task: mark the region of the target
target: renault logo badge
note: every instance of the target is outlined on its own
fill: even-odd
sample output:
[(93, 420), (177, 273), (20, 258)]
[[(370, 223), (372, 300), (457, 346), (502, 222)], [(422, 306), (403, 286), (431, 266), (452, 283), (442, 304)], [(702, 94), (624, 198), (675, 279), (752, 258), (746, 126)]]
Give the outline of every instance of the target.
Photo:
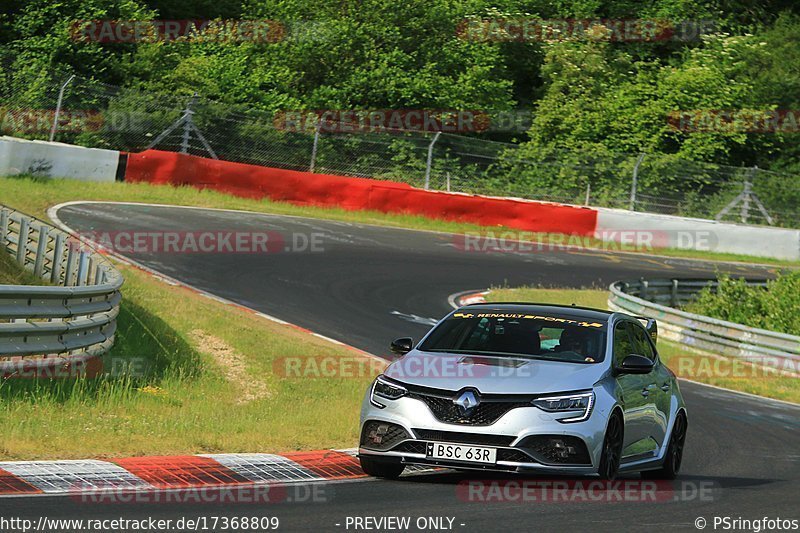
[(452, 402), (456, 405), (461, 416), (470, 416), (474, 410), (480, 403), (480, 398), (476, 392), (471, 390), (466, 390)]

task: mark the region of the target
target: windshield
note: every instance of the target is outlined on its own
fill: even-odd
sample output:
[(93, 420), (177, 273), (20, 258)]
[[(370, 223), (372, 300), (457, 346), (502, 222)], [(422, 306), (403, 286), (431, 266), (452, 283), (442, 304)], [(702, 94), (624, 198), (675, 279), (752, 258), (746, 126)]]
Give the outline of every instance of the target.
[(578, 318), (557, 315), (545, 316), (530, 314), (495, 312), (457, 312), (436, 327), (420, 346), (420, 350), (428, 352), (442, 352), (524, 357), (580, 363), (599, 363), (605, 358), (605, 322), (586, 321)]

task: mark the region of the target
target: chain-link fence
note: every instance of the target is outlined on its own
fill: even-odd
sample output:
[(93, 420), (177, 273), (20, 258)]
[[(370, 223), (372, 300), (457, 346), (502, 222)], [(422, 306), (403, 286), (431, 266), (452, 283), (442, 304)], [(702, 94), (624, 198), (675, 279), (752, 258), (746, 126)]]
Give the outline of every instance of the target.
[(436, 131), (415, 131), (386, 127), (367, 127), (309, 112), (316, 119), (294, 123), (283, 113), (274, 113), (199, 97), (160, 94), (129, 88), (120, 88), (75, 76), (23, 84), (0, 79), (0, 133), (17, 137), (55, 140), (79, 145), (135, 152), (151, 148), (280, 168), (400, 181), (431, 189), (571, 203), (787, 227), (800, 227), (800, 181), (798, 177), (754, 168), (735, 167), (682, 160), (667, 154), (627, 154), (558, 152), (535, 156), (523, 145), (491, 141), (483, 133), (459, 134)]

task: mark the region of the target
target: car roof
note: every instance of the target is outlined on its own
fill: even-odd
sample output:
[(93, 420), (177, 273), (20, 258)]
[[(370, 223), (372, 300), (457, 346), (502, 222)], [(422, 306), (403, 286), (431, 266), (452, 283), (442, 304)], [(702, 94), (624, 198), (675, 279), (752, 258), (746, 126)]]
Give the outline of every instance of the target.
[(589, 320), (598, 321), (607, 321), (613, 312), (610, 311), (587, 307), (568, 305), (547, 304), (523, 302), (504, 302), (502, 303), (479, 303), (463, 306), (462, 309), (511, 312), (514, 313), (537, 314), (541, 315), (557, 313), (557, 314)]

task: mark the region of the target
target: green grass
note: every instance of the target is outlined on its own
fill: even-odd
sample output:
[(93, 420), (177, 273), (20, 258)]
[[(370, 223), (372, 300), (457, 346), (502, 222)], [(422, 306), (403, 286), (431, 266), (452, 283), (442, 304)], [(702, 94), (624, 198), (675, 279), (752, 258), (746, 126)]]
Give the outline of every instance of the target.
[[(782, 400), (800, 403), (800, 379), (770, 371), (761, 367), (750, 365), (734, 359), (701, 355), (688, 350), (676, 343), (661, 339), (658, 343), (659, 356), (680, 377), (731, 389)], [(487, 300), (495, 302), (520, 301), (568, 305), (572, 304), (601, 309), (607, 309), (608, 292), (600, 289), (547, 289), (532, 287), (520, 288), (494, 288), (487, 296)]]
[(22, 269), (16, 262), (13, 256), (0, 249), (0, 285), (37, 285), (44, 284), (44, 282), (36, 278), (32, 273)]
[[(352, 447), (357, 440), (357, 413), (364, 391), (377, 371), (363, 356), (286, 326), (273, 323), (242, 310), (222, 304), (180, 287), (168, 286), (135, 269), (122, 266), (126, 281), (116, 343), (104, 366), (113, 374), (99, 379), (7, 380), (1, 385), (0, 456), (5, 459), (74, 458), (217, 452), (275, 452), (326, 447)], [(296, 358), (304, 369), (311, 358), (328, 357), (361, 366), (357, 372), (334, 378), (285, 376), (280, 358)], [(222, 353), (221, 358), (240, 362), (241, 374), (230, 376), (213, 353)], [(124, 363), (130, 370), (119, 375)]]
[[(36, 216), (45, 217), (46, 209), (55, 204), (72, 200), (91, 200), (145, 202), (191, 206), (246, 210), (266, 213), (291, 215), (384, 226), (443, 232), (479, 234), (490, 232), (492, 236), (555, 245), (576, 245), (584, 247), (626, 251), (633, 253), (645, 253), (611, 243), (605, 244), (593, 238), (551, 234), (525, 232), (500, 226), (488, 227), (462, 222), (433, 219), (415, 215), (385, 213), (374, 211), (358, 211), (310, 206), (303, 206), (263, 199), (257, 200), (240, 198), (206, 189), (201, 190), (190, 187), (174, 187), (137, 183), (99, 183), (17, 176), (0, 178), (0, 188), (3, 192), (0, 201)], [(800, 266), (800, 262), (786, 261), (738, 254), (703, 252), (687, 250), (659, 249), (655, 253), (666, 256), (737, 262), (751, 262), (784, 266)]]

